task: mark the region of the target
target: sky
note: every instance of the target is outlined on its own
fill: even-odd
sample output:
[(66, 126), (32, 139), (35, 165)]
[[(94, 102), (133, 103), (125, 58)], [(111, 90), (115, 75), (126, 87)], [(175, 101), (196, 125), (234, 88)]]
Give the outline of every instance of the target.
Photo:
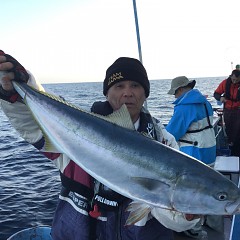
[[(103, 81), (106, 69), (120, 56), (139, 58), (133, 6), (132, 0), (11, 0), (5, 1), (1, 0), (0, 5), (1, 12), (0, 17), (0, 49), (13, 56), (42, 83), (81, 82), (94, 82)], [(147, 71), (150, 80), (161, 79), (171, 79), (178, 76), (184, 75), (190, 78), (228, 76), (231, 72), (233, 67), (240, 62), (240, 0), (221, 1), (217, 0), (136, 0), (143, 64)]]

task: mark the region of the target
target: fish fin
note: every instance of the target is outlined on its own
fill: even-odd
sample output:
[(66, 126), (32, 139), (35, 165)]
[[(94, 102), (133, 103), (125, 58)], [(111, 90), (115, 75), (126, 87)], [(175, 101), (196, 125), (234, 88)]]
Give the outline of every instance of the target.
[(130, 213), (126, 221), (125, 225), (132, 225), (140, 221), (144, 218), (147, 218), (148, 214), (150, 213), (152, 208), (148, 205), (147, 204), (133, 201), (129, 205), (126, 209), (126, 211), (129, 211)]
[(126, 105), (124, 103), (119, 110), (113, 112), (112, 114), (105, 116), (100, 115), (96, 114), (94, 114), (98, 116), (98, 117), (122, 127), (129, 129), (135, 130), (134, 124), (133, 123), (129, 112)]
[(131, 177), (132, 181), (133, 180), (140, 185), (146, 189), (151, 190), (149, 191), (155, 190), (161, 188), (167, 188), (165, 187), (170, 188), (170, 185), (165, 182), (162, 181), (149, 178), (137, 177)]
[(44, 130), (38, 122), (36, 120), (36, 122), (41, 130), (44, 138), (44, 143), (45, 141), (43, 149), (40, 150), (50, 152), (57, 153), (61, 153), (61, 151), (57, 149), (53, 143), (45, 132)]
[(44, 150), (48, 152), (54, 152), (52, 153), (56, 152), (58, 153), (62, 152), (58, 150), (54, 145), (47, 135), (48, 134), (46, 134), (43, 132), (45, 144), (44, 145)]
[[(109, 122), (113, 123), (119, 126), (129, 129), (135, 130), (134, 124), (133, 123), (129, 112), (126, 105), (124, 104), (123, 104), (120, 109), (119, 109), (111, 114), (106, 116), (104, 116), (97, 114), (91, 113), (89, 114), (94, 115)], [(81, 111), (84, 112), (89, 113), (70, 103), (64, 100), (63, 98), (50, 93), (38, 90), (32, 87), (27, 85), (27, 87), (32, 89), (34, 91), (41, 94), (46, 96), (51, 99), (64, 104)], [(14, 82), (14, 86), (16, 90), (21, 96), (22, 97), (24, 102), (26, 103), (26, 91), (23, 90), (25, 89), (22, 89), (20, 84), (16, 82)]]
[(57, 146), (56, 148), (53, 142), (52, 142), (48, 136), (48, 135), (44, 130), (43, 128), (34, 115), (31, 109), (29, 107), (30, 113), (31, 111), (32, 116), (36, 122), (36, 123), (41, 130), (44, 138), (44, 148), (42, 150), (49, 152), (58, 153), (62, 152), (61, 151), (57, 149)]

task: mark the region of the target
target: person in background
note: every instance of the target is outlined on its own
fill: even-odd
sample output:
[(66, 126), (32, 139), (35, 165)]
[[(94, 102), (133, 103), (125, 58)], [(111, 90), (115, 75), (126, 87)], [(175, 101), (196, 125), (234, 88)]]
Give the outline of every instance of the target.
[(222, 103), (223, 103), (223, 116), (225, 124), (227, 137), (228, 137), (229, 146), (231, 151), (231, 155), (240, 157), (240, 70), (237, 70), (237, 65), (235, 70), (233, 70), (230, 76), (226, 79), (222, 81), (214, 92), (214, 98)]
[(171, 83), (171, 88), (168, 92), (168, 94), (174, 95), (176, 99), (173, 103), (174, 105), (174, 112), (172, 117), (166, 127), (167, 131), (171, 133), (175, 138), (178, 142), (181, 151), (207, 164), (213, 164), (216, 158), (216, 142), (215, 135), (213, 127), (213, 110), (211, 104), (207, 100), (205, 96), (201, 94), (200, 90), (193, 89), (196, 83), (195, 79), (191, 81), (185, 76), (180, 76), (173, 79)]
[[(213, 110), (211, 105), (198, 89), (193, 89), (196, 83), (195, 79), (190, 81), (186, 76), (180, 76), (175, 78), (171, 82), (171, 87), (167, 94), (174, 95), (176, 99), (173, 103), (175, 105), (173, 115), (166, 127), (167, 131), (173, 135), (178, 142), (181, 151), (209, 165), (213, 165), (216, 158), (216, 141), (213, 126)], [(208, 234), (202, 230), (201, 223), (193, 229), (181, 233), (191, 237), (201, 239)], [(218, 218), (213, 220), (209, 215), (208, 220), (210, 226), (217, 225), (222, 227), (222, 220)]]
[[(18, 130), (21, 136), (43, 153), (48, 158), (59, 168), (61, 177), (62, 188), (52, 225), (52, 230), (51, 235), (54, 240), (113, 240), (117, 239), (134, 240), (173, 240), (173, 231), (170, 229), (180, 231), (191, 228), (200, 221), (200, 217), (189, 214), (187, 215), (163, 209), (156, 209), (145, 218), (133, 225), (129, 226), (125, 226), (126, 220), (129, 214), (126, 209), (131, 200), (113, 191), (95, 180), (76, 164), (67, 156), (63, 154), (47, 152), (44, 150), (45, 142), (42, 132), (32, 117), (30, 112), (20, 99), (17, 93), (13, 88), (11, 80), (22, 81), (38, 89), (44, 90), (36, 81), (31, 73), (26, 71), (24, 67), (11, 56), (0, 50), (0, 71), (6, 71), (1, 79), (0, 95), (1, 101), (1, 106), (14, 128)], [(151, 116), (149, 112), (142, 106), (150, 92), (150, 83), (145, 69), (141, 62), (134, 58), (120, 57), (107, 70), (103, 85), (103, 93), (106, 97), (106, 101), (102, 102), (94, 102), (90, 111), (103, 115), (107, 115), (117, 110), (125, 103), (137, 131), (144, 133), (150, 137), (161, 142), (167, 142), (169, 146), (179, 149), (173, 136), (169, 134), (160, 122)], [(99, 202), (93, 197), (97, 195), (104, 196), (105, 199), (110, 201)], [(116, 207), (108, 206), (107, 203), (113, 201), (117, 202)]]

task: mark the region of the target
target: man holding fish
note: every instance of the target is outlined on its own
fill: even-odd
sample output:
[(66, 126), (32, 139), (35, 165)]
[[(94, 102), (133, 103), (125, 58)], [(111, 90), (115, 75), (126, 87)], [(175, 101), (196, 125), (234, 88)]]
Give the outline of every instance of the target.
[[(1, 86), (0, 90), (1, 106), (11, 123), (21, 136), (38, 149), (58, 167), (61, 175), (62, 187), (52, 226), (52, 238), (60, 240), (73, 239), (86, 240), (90, 239), (163, 240), (173, 240), (173, 234), (170, 229), (180, 232), (193, 227), (200, 219), (198, 215), (202, 213), (211, 214), (232, 214), (239, 211), (239, 191), (236, 186), (216, 172), (196, 160), (170, 148), (178, 148), (175, 139), (166, 131), (161, 123), (152, 117), (148, 111), (141, 106), (149, 95), (150, 85), (146, 71), (141, 62), (136, 59), (123, 57), (116, 60), (107, 70), (103, 85), (103, 93), (106, 97), (106, 102), (95, 102), (92, 106), (91, 110), (94, 114), (87, 113), (55, 97), (43, 92), (44, 90), (35, 80), (31, 73), (26, 71), (14, 58), (1, 51), (0, 58)], [(56, 106), (56, 118), (44, 122), (44, 117), (53, 111)], [(214, 182), (214, 187), (207, 185), (204, 180)], [(47, 105), (51, 105), (50, 112), (45, 112)], [(66, 125), (58, 127), (58, 121)], [(189, 182), (197, 182), (198, 186), (193, 185)], [(59, 131), (56, 139), (55, 128)], [(168, 161), (160, 162), (161, 158)], [(166, 143), (168, 146), (156, 142)], [(191, 205), (189, 199), (193, 199)]]

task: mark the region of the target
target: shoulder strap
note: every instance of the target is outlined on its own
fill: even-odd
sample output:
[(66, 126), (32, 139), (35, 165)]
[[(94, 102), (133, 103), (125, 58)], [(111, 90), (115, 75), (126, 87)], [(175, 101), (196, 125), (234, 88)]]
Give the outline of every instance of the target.
[(209, 125), (205, 127), (200, 129), (194, 130), (188, 130), (187, 133), (195, 133), (200, 132), (207, 129), (212, 128), (213, 128), (213, 127), (210, 122), (209, 114), (207, 108), (206, 103), (204, 103), (204, 105), (206, 113), (208, 124)]
[(234, 97), (235, 96), (231, 96), (230, 90), (232, 82), (230, 77), (229, 77), (226, 82), (225, 93), (225, 95), (226, 99), (227, 99), (233, 102), (237, 102), (240, 101), (240, 87), (238, 87), (238, 91), (236, 96)]
[[(213, 127), (211, 124), (208, 111), (207, 108), (206, 103), (204, 103), (205, 111), (206, 111), (206, 115), (208, 123), (208, 126), (205, 127), (200, 129), (193, 130), (189, 130), (185, 133), (195, 133), (203, 131), (210, 128), (214, 128)], [(190, 141), (182, 139), (177, 140), (180, 142), (191, 144), (195, 146), (199, 145), (198, 144), (198, 142), (196, 141)]]
[(228, 99), (230, 99), (230, 93), (231, 79), (229, 76), (226, 81), (225, 90), (225, 97)]
[(141, 111), (140, 116), (140, 125), (138, 129), (136, 130), (146, 136), (150, 137), (156, 140), (158, 140), (156, 131), (157, 127), (151, 115), (147, 112)]

